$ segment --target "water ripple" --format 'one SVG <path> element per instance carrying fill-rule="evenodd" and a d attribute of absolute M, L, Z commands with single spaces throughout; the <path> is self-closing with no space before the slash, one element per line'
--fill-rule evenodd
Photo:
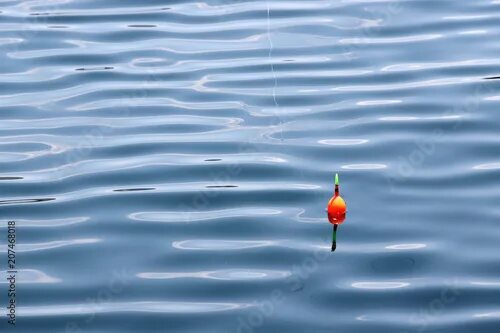
<path fill-rule="evenodd" d="M 26 244 L 21 243 L 16 246 L 18 252 L 27 252 L 47 250 L 52 249 L 71 246 L 87 244 L 94 244 L 102 240 L 90 238 L 88 239 L 78 239 L 59 241 L 54 241 L 42 243 Z M 2 249 L 0 252 L 7 252 L 7 249 Z"/>
<path fill-rule="evenodd" d="M 278 243 L 277 241 L 268 240 L 268 241 L 263 240 L 257 241 L 235 240 L 187 240 L 183 241 L 178 241 L 171 243 L 174 248 L 185 250 L 198 250 L 221 251 L 228 251 L 239 250 L 272 246 Z"/>
<path fill-rule="evenodd" d="M 8 221 L 17 221 L 18 328 L 31 333 L 75 331 L 110 332 L 148 332 L 158 330 L 163 319 L 175 332 L 271 332 L 368 331 L 393 332 L 498 332 L 499 313 L 498 220 L 500 212 L 497 103 L 500 99 L 500 63 L 498 41 L 499 0 L 451 1 L 348 0 L 272 1 L 81 1 L 69 0 L 0 1 L 0 184 L 1 230 L 7 232 Z M 331 252 L 332 226 L 326 221 L 325 206 L 333 192 L 333 173 L 340 172 L 341 192 L 350 208 L 345 223 L 338 228 L 336 252 Z"/>
<path fill-rule="evenodd" d="M 138 277 L 146 279 L 182 279 L 189 278 L 208 279 L 223 280 L 238 281 L 257 280 L 280 279 L 290 276 L 290 272 L 266 270 L 242 269 L 232 269 L 228 270 L 209 271 L 195 272 L 146 272 L 137 274 Z"/>
<path fill-rule="evenodd" d="M 191 314 L 208 313 L 224 311 L 232 311 L 250 306 L 249 304 L 227 303 L 193 302 L 170 302 L 164 301 L 160 302 L 152 301 L 139 301 L 137 302 L 103 303 L 99 303 L 92 307 L 85 303 L 81 304 L 48 305 L 38 306 L 22 306 L 18 308 L 20 313 L 25 317 L 47 317 L 70 316 L 83 316 L 91 314 L 124 313 L 161 313 L 166 314 L 170 313 L 179 314 Z M 5 310 L 1 310 L 3 311 L 5 316 Z"/>
<path fill-rule="evenodd" d="M 51 283 L 56 283 L 60 282 L 60 279 L 52 277 L 41 271 L 34 269 L 22 269 L 16 272 L 16 281 L 23 284 L 28 283 L 42 284 Z M 8 276 L 10 272 L 6 271 L 0 271 L 2 276 Z M 8 280 L 2 280 L 0 283 L 8 283 Z"/>
<path fill-rule="evenodd" d="M 180 211 L 164 212 L 139 212 L 130 214 L 129 218 L 135 220 L 151 222 L 157 222 L 176 223 L 186 221 L 191 221 L 189 222 L 214 220 L 224 218 L 249 217 L 255 217 L 272 215 L 276 215 L 282 213 L 278 210 L 255 207 L 257 208 L 246 208 L 233 209 L 228 209 L 216 211 L 203 211 L 205 212 L 188 211 L 178 212 Z"/>
<path fill-rule="evenodd" d="M 352 287 L 360 289 L 371 289 L 375 290 L 384 289 L 394 289 L 403 288 L 409 286 L 410 284 L 406 282 L 356 282 L 352 284 Z"/>

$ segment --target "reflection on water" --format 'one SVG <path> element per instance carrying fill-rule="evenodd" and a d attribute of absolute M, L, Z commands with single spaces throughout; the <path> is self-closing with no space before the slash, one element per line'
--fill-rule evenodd
<path fill-rule="evenodd" d="M 57 283 L 61 281 L 56 278 L 52 277 L 41 271 L 33 269 L 22 269 L 16 272 L 16 282 L 21 284 L 30 283 Z M 11 273 L 7 271 L 1 271 L 2 275 L 6 276 Z M 0 281 L 0 283 L 4 283 L 6 284 L 9 282 L 6 280 L 4 281 Z"/>
<path fill-rule="evenodd" d="M 54 241 L 42 243 L 32 243 L 34 244 L 18 243 L 16 246 L 18 252 L 22 252 L 39 251 L 58 248 L 63 247 L 86 244 L 90 244 L 95 243 L 100 241 L 100 239 L 74 239 L 70 240 L 66 240 Z M 8 252 L 5 250 L 0 250 L 0 252 Z"/>
<path fill-rule="evenodd" d="M 148 191 L 155 190 L 155 188 L 131 188 L 127 189 L 116 189 L 112 191 L 119 192 L 127 192 L 144 191 Z"/>
<path fill-rule="evenodd" d="M 387 249 L 396 250 L 409 250 L 425 248 L 428 245 L 424 244 L 396 244 L 394 245 L 386 246 Z"/>
<path fill-rule="evenodd" d="M 389 289 L 402 288 L 406 287 L 410 285 L 410 283 L 404 282 L 357 282 L 352 284 L 352 287 L 356 288 L 365 289 Z"/>
<path fill-rule="evenodd" d="M 284 278 L 290 276 L 290 272 L 263 270 L 241 269 L 232 269 L 228 270 L 213 271 L 199 272 L 166 272 L 162 273 L 158 272 L 157 273 L 151 272 L 139 273 L 137 277 L 148 279 L 155 279 L 198 278 L 204 279 L 227 280 L 236 280 L 234 281 L 242 280 L 273 279 Z"/>
<path fill-rule="evenodd" d="M 500 317 L 498 203 L 500 199 L 499 117 L 500 85 L 498 1 L 326 0 L 294 1 L 168 1 L 70 0 L 28 1 L 0 0 L 0 231 L 6 232 L 8 220 L 16 220 L 18 273 L 18 331 L 31 333 L 76 332 L 454 332 L 498 332 Z M 339 245 L 334 254 L 330 252 L 332 229 L 323 211 L 332 192 L 335 171 L 342 177 L 342 192 L 350 211 L 338 234 Z M 1 234 L 0 249 L 5 260 L 7 239 Z M 7 304 L 0 302 L 2 316 Z"/>
<path fill-rule="evenodd" d="M 184 241 L 176 241 L 171 245 L 175 248 L 185 250 L 207 250 L 224 251 L 228 251 L 248 249 L 254 248 L 271 246 L 277 243 L 274 241 L 247 241 L 239 240 L 241 241 L 233 240 L 186 240 Z"/>
<path fill-rule="evenodd" d="M 224 303 L 167 302 L 159 302 L 150 301 L 146 302 L 134 302 L 112 303 L 100 303 L 96 304 L 92 307 L 85 303 L 80 304 L 52 305 L 47 305 L 35 307 L 19 307 L 19 311 L 26 317 L 47 317 L 70 316 L 80 316 L 100 314 L 118 314 L 137 313 L 153 313 L 196 314 L 236 310 L 250 306 L 250 304 Z"/>
<path fill-rule="evenodd" d="M 187 220 L 182 217 L 188 217 L 188 222 L 209 221 L 220 219 L 228 219 L 242 217 L 255 217 L 272 215 L 276 215 L 281 213 L 279 210 L 259 207 L 251 208 L 242 207 L 240 208 L 220 210 L 200 211 L 185 211 L 181 212 L 177 211 L 166 212 L 168 211 L 160 212 L 139 212 L 130 214 L 129 218 L 134 220 L 152 222 L 162 222 L 173 223 L 184 222 Z"/>
<path fill-rule="evenodd" d="M 20 199 L 4 200 L 0 200 L 0 205 L 4 205 L 21 204 L 37 203 L 55 200 L 55 198 L 35 198 L 31 199 Z"/>

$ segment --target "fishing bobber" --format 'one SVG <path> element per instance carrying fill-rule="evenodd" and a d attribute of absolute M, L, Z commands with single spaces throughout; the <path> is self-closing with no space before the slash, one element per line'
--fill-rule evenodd
<path fill-rule="evenodd" d="M 329 222 L 333 224 L 334 228 L 333 230 L 332 247 L 333 252 L 336 248 L 336 233 L 338 225 L 344 222 L 346 215 L 347 210 L 345 201 L 343 199 L 340 195 L 339 190 L 339 178 L 337 173 L 335 179 L 335 192 L 333 197 L 329 201 L 327 207 L 327 213 Z"/>

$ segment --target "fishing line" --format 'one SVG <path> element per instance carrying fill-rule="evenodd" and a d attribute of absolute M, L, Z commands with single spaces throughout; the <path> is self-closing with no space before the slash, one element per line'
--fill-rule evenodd
<path fill-rule="evenodd" d="M 269 43 L 269 48 L 268 57 L 270 64 L 271 70 L 273 77 L 274 83 L 272 91 L 273 100 L 276 108 L 279 109 L 280 107 L 276 96 L 276 92 L 278 81 L 273 62 L 272 55 L 274 47 L 271 36 L 271 12 L 269 4 L 269 1 L 266 1 L 267 11 L 267 35 Z M 282 125 L 283 125 L 282 121 L 279 115 L 279 111 L 274 113 L 277 118 L 279 122 L 280 141 L 283 141 Z"/>

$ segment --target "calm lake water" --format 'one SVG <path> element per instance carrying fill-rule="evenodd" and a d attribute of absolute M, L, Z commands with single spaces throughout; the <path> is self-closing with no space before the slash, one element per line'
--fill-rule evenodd
<path fill-rule="evenodd" d="M 117 332 L 498 332 L 500 328 L 500 134 L 500 47 L 500 1 L 353 0 L 333 1 L 208 1 L 56 0 L 34 1 L 0 0 L 0 102 L 1 322 L 2 332 L 15 331 L 7 322 L 7 221 L 16 220 L 17 333 Z M 346 222 L 339 227 L 336 252 L 330 252 L 332 228 L 323 211 L 333 191 L 334 172 L 339 172 L 341 192 L 349 207 Z"/>

